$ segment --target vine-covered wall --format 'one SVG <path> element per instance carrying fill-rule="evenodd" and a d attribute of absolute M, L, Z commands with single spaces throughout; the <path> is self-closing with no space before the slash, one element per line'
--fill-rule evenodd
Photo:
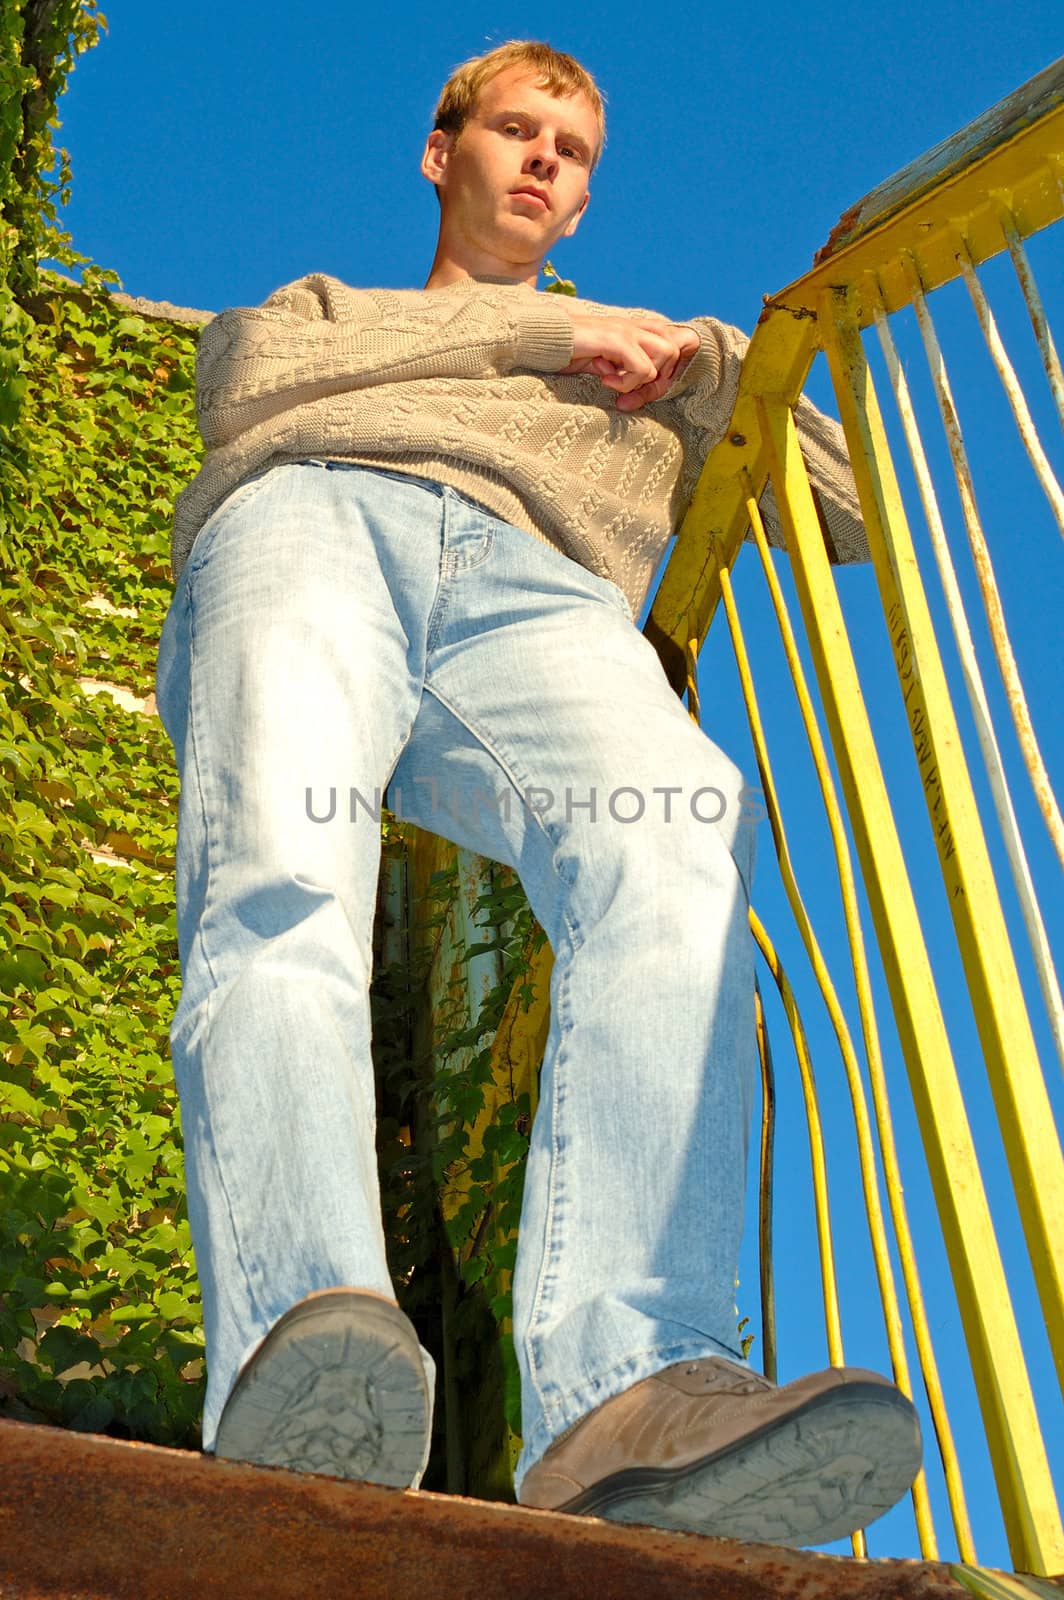
<path fill-rule="evenodd" d="M 168 523 L 174 493 L 198 459 L 190 405 L 193 333 L 122 314 L 91 268 L 80 291 L 37 269 L 39 255 L 75 259 L 53 227 L 66 161 L 52 171 L 49 125 L 59 89 L 77 51 L 96 40 L 94 5 L 26 5 L 4 7 L 0 50 L 6 87 L 20 91 L 6 106 L 3 174 L 5 430 L 0 457 L 0 645 L 3 655 L 0 689 L 0 886 L 4 895 L 0 969 L 0 1403 L 7 1414 L 184 1443 L 194 1438 L 202 1374 L 198 1297 L 184 1210 L 181 1156 L 166 1034 L 177 985 L 170 864 L 175 780 L 164 733 L 150 711 L 154 648 L 167 600 Z"/>

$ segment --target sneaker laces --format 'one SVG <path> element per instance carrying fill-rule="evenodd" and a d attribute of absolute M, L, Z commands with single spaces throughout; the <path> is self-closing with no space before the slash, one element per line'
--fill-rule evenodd
<path fill-rule="evenodd" d="M 707 1389 L 743 1395 L 761 1393 L 778 1387 L 763 1375 L 751 1369 L 743 1367 L 719 1357 L 706 1357 L 685 1365 L 684 1371 L 687 1376 L 703 1376 Z"/>

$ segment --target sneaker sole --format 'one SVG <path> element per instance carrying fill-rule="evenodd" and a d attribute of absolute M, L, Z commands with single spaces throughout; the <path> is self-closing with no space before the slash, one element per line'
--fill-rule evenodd
<path fill-rule="evenodd" d="M 220 1457 L 397 1487 L 416 1485 L 424 1468 L 431 1422 L 431 1398 L 414 1329 L 400 1309 L 379 1297 L 351 1290 L 321 1291 L 289 1310 L 275 1325 L 240 1376 L 224 1407 L 213 1452 Z"/>
<path fill-rule="evenodd" d="M 890 1509 L 909 1489 L 921 1465 L 922 1451 L 918 1413 L 905 1397 L 871 1384 L 856 1383 L 817 1396 L 788 1418 L 765 1425 L 765 1429 L 716 1454 L 676 1469 L 631 1469 L 603 1480 L 558 1509 L 622 1521 L 754 1542 L 796 1547 L 823 1544 L 848 1536 Z"/>

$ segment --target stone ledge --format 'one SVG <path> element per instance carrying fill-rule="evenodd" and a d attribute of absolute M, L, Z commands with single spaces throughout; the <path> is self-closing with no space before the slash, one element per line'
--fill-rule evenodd
<path fill-rule="evenodd" d="M 857 1600 L 958 1600 L 967 1593 L 941 1565 L 925 1562 L 855 1561 L 785 1549 L 626 1527 L 607 1522 L 429 1493 L 409 1493 L 225 1461 L 188 1452 L 5 1420 L 0 1422 L 0 1595 L 16 1600 L 199 1600 L 219 1594 L 231 1600 L 301 1600 L 314 1595 L 369 1600 L 646 1600 L 817 1600 L 821 1595 Z"/>
<path fill-rule="evenodd" d="M 151 319 L 200 324 L 204 324 L 214 318 L 215 312 L 176 306 L 167 301 L 156 301 L 137 296 L 133 296 L 117 291 L 111 291 L 111 299 L 132 314 Z"/>

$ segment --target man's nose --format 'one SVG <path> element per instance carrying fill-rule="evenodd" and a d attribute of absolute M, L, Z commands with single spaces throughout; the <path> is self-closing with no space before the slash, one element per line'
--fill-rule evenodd
<path fill-rule="evenodd" d="M 552 180 L 557 174 L 559 164 L 555 152 L 547 146 L 538 146 L 527 152 L 526 165 L 531 173 Z"/>

